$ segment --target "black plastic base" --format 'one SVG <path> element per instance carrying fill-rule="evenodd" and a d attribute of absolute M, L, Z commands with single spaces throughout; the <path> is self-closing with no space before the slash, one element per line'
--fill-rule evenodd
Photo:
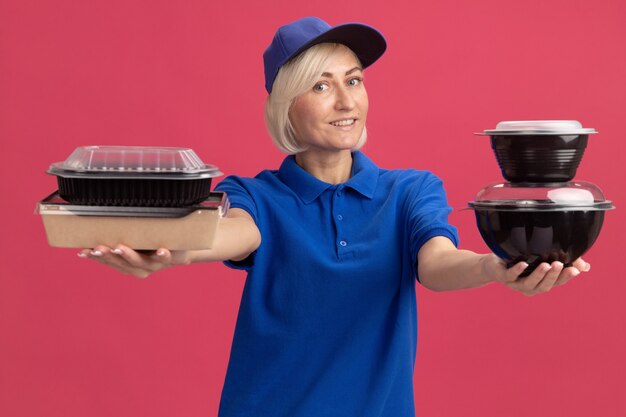
<path fill-rule="evenodd" d="M 105 206 L 132 206 L 155 207 L 178 207 L 196 204 L 206 199 L 210 195 L 211 178 L 189 179 L 183 180 L 161 179 L 114 179 L 100 178 L 96 179 L 84 178 L 69 178 L 57 177 L 59 189 L 59 195 L 65 200 L 74 204 Z"/>
<path fill-rule="evenodd" d="M 597 238 L 602 227 L 605 212 L 601 210 L 575 211 L 501 211 L 485 209 L 475 209 L 478 228 L 484 241 L 495 254 L 507 261 L 507 265 L 511 266 L 521 261 L 527 262 L 529 266 L 521 276 L 527 276 L 541 263 L 559 261 L 567 265 L 583 255 L 593 244 Z"/>

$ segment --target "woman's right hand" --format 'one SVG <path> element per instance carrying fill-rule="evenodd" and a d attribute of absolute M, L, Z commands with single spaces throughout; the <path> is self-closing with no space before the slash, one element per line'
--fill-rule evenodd
<path fill-rule="evenodd" d="M 244 210 L 237 208 L 231 208 L 226 217 L 220 219 L 212 249 L 185 251 L 173 251 L 163 248 L 151 252 L 136 251 L 124 245 L 119 244 L 112 248 L 104 245 L 100 245 L 92 249 L 83 249 L 78 253 L 78 257 L 92 259 L 111 267 L 124 274 L 130 274 L 140 278 L 145 278 L 155 272 L 177 265 L 185 265 L 195 262 L 208 262 L 245 259 L 261 245 L 261 235 L 252 217 Z"/>
<path fill-rule="evenodd" d="M 78 257 L 92 259 L 111 267 L 123 274 L 129 274 L 139 278 L 146 278 L 153 273 L 176 265 L 184 265 L 190 263 L 190 255 L 189 251 L 170 251 L 164 247 L 157 250 L 144 253 L 136 251 L 126 246 L 120 244 L 112 248 L 101 245 L 91 249 L 83 249 L 78 253 Z"/>

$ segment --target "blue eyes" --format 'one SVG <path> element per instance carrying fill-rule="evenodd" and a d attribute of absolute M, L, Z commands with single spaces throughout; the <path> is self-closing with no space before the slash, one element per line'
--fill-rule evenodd
<path fill-rule="evenodd" d="M 319 82 L 314 85 L 313 90 L 313 91 L 318 92 L 323 92 L 329 89 L 330 87 L 328 83 L 326 82 Z M 358 77 L 354 77 L 354 78 L 349 79 L 346 84 L 350 87 L 355 87 L 359 86 L 362 82 L 362 78 Z"/>

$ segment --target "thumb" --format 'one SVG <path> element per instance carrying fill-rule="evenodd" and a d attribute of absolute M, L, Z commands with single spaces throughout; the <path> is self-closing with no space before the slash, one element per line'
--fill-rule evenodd
<path fill-rule="evenodd" d="M 517 263 L 506 270 L 502 280 L 503 283 L 512 283 L 516 281 L 529 265 L 528 263 L 522 261 Z"/>

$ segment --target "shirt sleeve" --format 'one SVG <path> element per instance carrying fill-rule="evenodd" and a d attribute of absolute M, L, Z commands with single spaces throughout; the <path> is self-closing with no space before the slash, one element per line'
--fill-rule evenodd
<path fill-rule="evenodd" d="M 253 219 L 258 226 L 258 211 L 251 192 L 250 185 L 246 183 L 252 180 L 236 176 L 229 176 L 224 179 L 215 187 L 215 191 L 220 192 L 225 192 L 230 204 L 230 208 L 239 208 L 245 210 Z M 225 261 L 224 264 L 230 268 L 249 271 L 252 267 L 254 263 L 254 259 L 256 252 L 254 252 L 245 259 L 240 261 Z"/>
<path fill-rule="evenodd" d="M 414 260 L 422 246 L 430 239 L 436 236 L 443 236 L 449 238 L 455 246 L 458 246 L 458 233 L 456 228 L 448 223 L 448 216 L 452 209 L 448 204 L 442 180 L 430 172 L 423 171 L 424 175 L 422 181 L 416 181 L 415 187 L 411 193 L 409 200 L 408 211 L 408 223 L 409 247 Z"/>

